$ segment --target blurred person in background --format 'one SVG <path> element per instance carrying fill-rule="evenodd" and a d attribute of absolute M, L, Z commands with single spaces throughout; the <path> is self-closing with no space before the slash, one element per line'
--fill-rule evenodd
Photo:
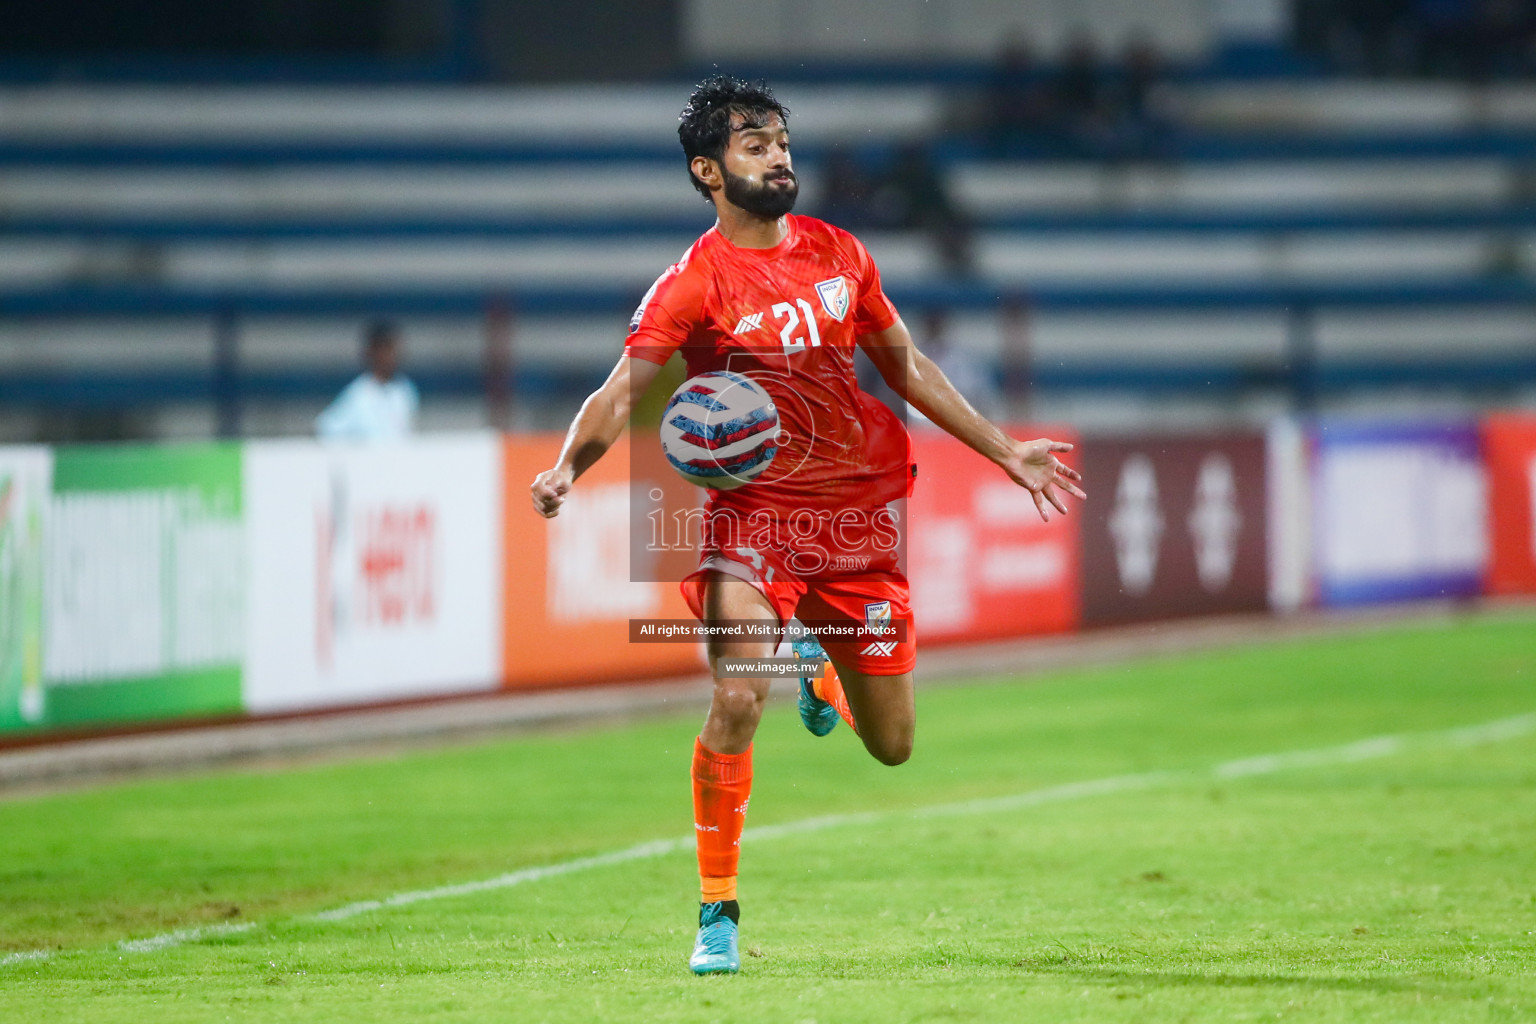
<path fill-rule="evenodd" d="M 824 181 L 819 216 L 830 223 L 849 230 L 866 226 L 870 219 L 870 195 L 872 183 L 854 153 L 846 146 L 837 143 L 828 150 L 824 163 Z"/>
<path fill-rule="evenodd" d="M 1375 75 L 1401 74 L 1411 69 L 1415 61 L 1414 0 L 1330 0 L 1328 46 L 1336 62 L 1347 71 Z"/>
<path fill-rule="evenodd" d="M 399 372 L 401 356 L 400 331 L 391 321 L 375 321 L 364 332 L 363 357 L 366 370 L 352 381 L 320 415 L 315 424 L 320 439 L 377 441 L 403 438 L 414 431 L 419 404 L 419 393 L 414 383 Z"/>
<path fill-rule="evenodd" d="M 983 417 L 996 421 L 1002 413 L 1002 404 L 996 376 L 983 360 L 964 347 L 954 343 L 946 310 L 934 308 L 928 311 L 923 322 L 924 343 L 922 349 L 956 389 L 965 396 Z M 920 411 L 908 406 L 908 422 L 915 427 L 937 428 Z"/>
<path fill-rule="evenodd" d="M 1006 41 L 990 74 L 983 102 L 981 121 L 987 144 L 995 156 L 1009 156 L 1047 132 L 1057 118 L 1053 92 L 1036 67 L 1032 51 L 1023 36 L 1014 35 Z"/>
<path fill-rule="evenodd" d="M 1056 134 L 1069 157 L 1095 157 L 1103 154 L 1110 132 L 1111 97 L 1093 36 L 1085 30 L 1079 30 L 1072 35 L 1062 55 L 1061 62 L 1051 81 L 1053 108 L 1056 118 Z"/>
<path fill-rule="evenodd" d="M 946 180 L 926 144 L 914 142 L 902 146 L 896 154 L 893 164 L 874 191 L 869 205 L 872 225 L 894 229 L 922 231 L 928 236 L 943 267 L 948 273 L 967 276 L 974 271 L 970 225 L 950 194 Z"/>
<path fill-rule="evenodd" d="M 1163 78 L 1163 63 L 1161 55 L 1149 36 L 1140 33 L 1128 42 L 1123 53 L 1121 71 L 1112 91 L 1112 132 L 1115 155 L 1125 158 L 1156 159 L 1167 155 L 1167 142 L 1174 126 L 1163 113 L 1161 90 Z"/>

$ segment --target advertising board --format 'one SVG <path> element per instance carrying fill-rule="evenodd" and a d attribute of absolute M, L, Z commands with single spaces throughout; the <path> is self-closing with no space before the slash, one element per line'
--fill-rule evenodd
<path fill-rule="evenodd" d="M 245 665 L 245 705 L 251 713 L 264 713 L 494 689 L 500 673 L 501 503 L 500 439 L 490 433 L 434 436 L 387 444 L 322 444 L 305 440 L 248 443 L 244 471 L 249 520 L 246 549 L 251 578 Z"/>
<path fill-rule="evenodd" d="M 533 510 L 528 489 L 535 475 L 554 464 L 562 441 L 557 437 L 507 437 L 503 443 L 505 510 L 503 541 L 507 555 L 504 590 L 502 671 L 508 688 L 620 680 L 704 670 L 705 663 L 698 643 L 630 643 L 630 619 L 691 619 L 676 582 L 698 561 L 693 548 L 679 542 L 663 553 L 671 571 L 644 567 L 632 557 L 632 545 L 652 534 L 646 496 L 659 489 L 698 491 L 677 479 L 660 459 L 631 460 L 631 438 L 626 435 L 580 478 L 557 516 L 546 521 Z"/>
<path fill-rule="evenodd" d="M 1528 414 L 1504 414 L 1487 417 L 1482 426 L 1484 452 L 1488 475 L 1489 496 L 1488 501 L 1490 547 L 1486 588 L 1489 593 L 1502 595 L 1536 593 L 1536 416 Z"/>
<path fill-rule="evenodd" d="M 1322 421 L 1314 433 L 1314 547 L 1320 600 L 1327 605 L 1342 606 L 1423 598 L 1469 596 L 1481 591 L 1487 555 L 1485 479 L 1477 425 L 1469 421 L 1423 422 Z"/>
<path fill-rule="evenodd" d="M 1257 435 L 1090 437 L 1082 443 L 1082 468 L 1092 497 L 1083 510 L 1082 588 L 1084 624 L 1097 625 L 1198 615 L 1264 610 L 1268 605 L 1268 544 L 1265 437 Z"/>
<path fill-rule="evenodd" d="M 1052 510 L 1050 523 L 1041 522 L 1031 496 L 989 461 L 947 435 L 930 429 L 914 432 L 913 448 L 919 474 L 909 503 L 910 527 L 906 537 L 913 606 L 919 643 L 984 639 L 1067 631 L 1078 623 L 1078 534 L 1083 505 L 1068 497 L 1069 513 L 1065 518 Z M 1009 429 L 1015 437 L 1051 436 L 1060 440 L 1077 441 L 1070 430 L 1024 426 Z M 1069 464 L 1081 465 L 1074 452 L 1064 458 Z"/>
<path fill-rule="evenodd" d="M 1266 431 L 1267 459 L 1266 479 L 1270 606 L 1275 611 L 1290 612 L 1308 605 L 1313 597 L 1312 512 L 1311 485 L 1311 438 L 1305 427 L 1297 419 L 1286 417 L 1273 420 Z"/>
<path fill-rule="evenodd" d="M 43 662 L 44 704 L 39 723 L 50 726 L 95 724 L 200 714 L 232 713 L 239 711 L 246 575 L 242 541 L 244 506 L 238 444 L 64 447 L 54 453 L 51 501 L 46 515 L 43 602 Z"/>
<path fill-rule="evenodd" d="M 52 451 L 43 447 L 0 447 L 0 733 L 42 724 L 46 703 L 42 669 L 42 623 L 44 544 L 44 524 L 51 492 Z"/>

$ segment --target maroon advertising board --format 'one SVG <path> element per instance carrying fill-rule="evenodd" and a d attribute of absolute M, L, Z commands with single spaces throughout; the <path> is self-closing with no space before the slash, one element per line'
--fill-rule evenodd
<path fill-rule="evenodd" d="M 1255 435 L 1089 437 L 1081 444 L 1082 468 L 1091 499 L 1084 505 L 1081 526 L 1083 623 L 1097 625 L 1267 609 L 1268 600 L 1265 438 Z"/>

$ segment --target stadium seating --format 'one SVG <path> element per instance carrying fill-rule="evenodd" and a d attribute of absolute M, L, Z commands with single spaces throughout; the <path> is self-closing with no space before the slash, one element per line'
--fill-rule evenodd
<path fill-rule="evenodd" d="M 686 184 L 671 135 L 680 89 L 149 89 L 14 89 L 0 96 L 0 369 L 0 437 L 26 435 L 28 405 L 145 406 L 152 434 L 208 433 L 220 373 L 233 374 L 248 433 L 302 432 L 321 401 L 351 372 L 358 323 L 376 313 L 405 318 L 411 371 L 424 386 L 428 425 L 477 423 L 487 309 L 512 309 L 521 424 L 552 424 L 613 359 L 626 314 L 652 279 L 710 222 L 708 207 Z M 974 272 L 955 274 L 921 232 L 860 228 L 904 310 L 950 309 L 955 342 L 992 363 L 1028 364 L 1039 414 L 1114 421 L 1129 402 L 1154 415 L 1160 395 L 1177 395 L 1182 409 L 1261 416 L 1285 405 L 1303 372 L 1313 393 L 1357 401 L 1361 386 L 1421 387 L 1447 380 L 1507 399 L 1536 384 L 1536 284 L 1526 252 L 1536 221 L 1524 159 L 1536 150 L 1536 89 L 1291 80 L 1236 83 L 1191 76 L 1168 95 L 1181 127 L 1155 161 L 1001 159 L 967 136 L 943 134 L 968 93 L 952 83 L 882 85 L 787 83 L 806 209 L 815 211 L 829 148 L 848 143 L 871 166 L 907 141 L 932 138 L 948 190 L 974 226 Z"/>

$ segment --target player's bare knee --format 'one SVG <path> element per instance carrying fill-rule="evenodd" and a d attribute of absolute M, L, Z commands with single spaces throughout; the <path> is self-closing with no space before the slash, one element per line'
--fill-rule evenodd
<path fill-rule="evenodd" d="M 764 701 L 762 696 L 747 688 L 717 685 L 713 699 L 712 713 L 725 720 L 735 723 L 743 723 L 756 722 L 761 716 Z"/>
<path fill-rule="evenodd" d="M 887 766 L 898 766 L 910 759 L 913 749 L 913 739 L 910 734 L 880 737 L 871 737 L 866 744 L 867 749 L 878 761 Z"/>

